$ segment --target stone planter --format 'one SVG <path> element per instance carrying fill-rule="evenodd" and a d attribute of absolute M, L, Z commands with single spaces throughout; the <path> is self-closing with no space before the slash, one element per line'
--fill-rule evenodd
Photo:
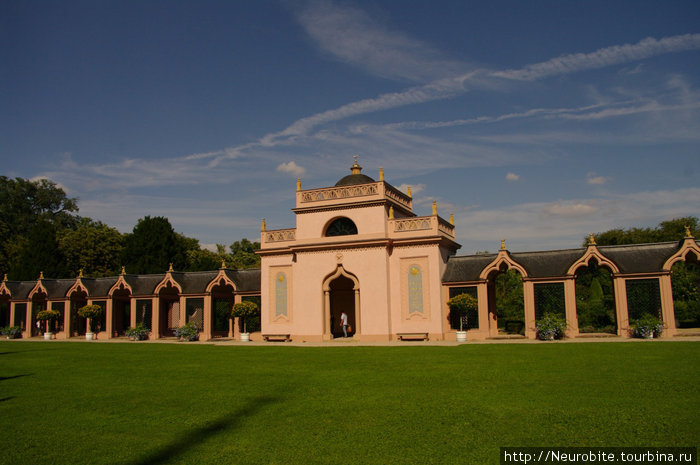
<path fill-rule="evenodd" d="M 91 332 L 87 332 L 85 335 L 86 340 L 90 341 L 94 340 L 94 333 Z"/>
<path fill-rule="evenodd" d="M 51 340 L 53 336 L 53 333 L 49 332 L 46 332 L 43 334 L 44 340 Z"/>
<path fill-rule="evenodd" d="M 459 342 L 466 342 L 467 340 L 467 331 L 457 331 L 456 334 L 456 341 Z"/>
<path fill-rule="evenodd" d="M 240 336 L 240 341 L 243 342 L 249 342 L 250 340 L 250 333 L 241 333 Z"/>

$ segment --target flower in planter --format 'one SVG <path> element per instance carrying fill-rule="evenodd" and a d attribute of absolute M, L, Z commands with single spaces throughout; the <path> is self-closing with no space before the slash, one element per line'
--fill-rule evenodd
<path fill-rule="evenodd" d="M 15 326 L 7 326 L 9 327 L 4 327 L 0 329 L 0 333 L 8 338 L 12 339 L 17 338 L 21 335 L 22 331 L 21 327 Z"/>
<path fill-rule="evenodd" d="M 568 326 L 565 319 L 553 313 L 545 313 L 540 320 L 536 322 L 537 337 L 542 340 L 562 339 Z"/>
<path fill-rule="evenodd" d="M 128 328 L 125 332 L 126 336 L 132 339 L 137 340 L 147 340 L 150 330 L 143 325 L 143 322 L 133 327 Z"/>
<path fill-rule="evenodd" d="M 178 327 L 175 331 L 175 336 L 181 340 L 186 341 L 194 341 L 198 340 L 199 336 L 199 328 L 195 323 L 189 322 L 182 326 Z"/>
<path fill-rule="evenodd" d="M 660 337 L 665 327 L 664 321 L 650 314 L 645 314 L 637 320 L 631 320 L 631 331 L 633 337 L 644 338 Z"/>
<path fill-rule="evenodd" d="M 87 328 L 88 332 L 92 332 L 92 322 L 95 318 L 100 316 L 103 312 L 102 306 L 91 304 L 93 305 L 87 305 L 82 307 L 77 311 L 78 315 L 82 317 L 90 320 L 90 326 Z"/>

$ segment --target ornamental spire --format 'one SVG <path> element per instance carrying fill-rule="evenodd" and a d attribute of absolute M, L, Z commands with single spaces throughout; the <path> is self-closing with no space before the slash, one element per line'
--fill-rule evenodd
<path fill-rule="evenodd" d="M 380 167 L 379 176 L 379 181 L 384 181 L 384 172 L 383 167 Z"/>
<path fill-rule="evenodd" d="M 593 233 L 589 233 L 588 247 L 589 246 L 595 246 L 596 244 L 595 238 Z"/>
<path fill-rule="evenodd" d="M 121 275 L 125 275 L 126 274 L 125 270 L 125 266 L 122 266 L 121 269 Z"/>
<path fill-rule="evenodd" d="M 297 180 L 296 188 L 297 192 L 302 190 L 302 185 L 301 180 L 299 177 Z"/>
<path fill-rule="evenodd" d="M 356 155 L 354 155 L 354 163 L 351 169 L 352 174 L 361 174 L 362 167 L 358 164 L 357 159 L 358 161 L 358 156 Z"/>
<path fill-rule="evenodd" d="M 46 279 L 44 277 L 43 271 L 40 271 L 39 281 L 40 280 Z"/>
<path fill-rule="evenodd" d="M 690 227 L 689 225 L 685 225 L 685 238 L 692 238 L 694 237 L 691 232 Z"/>
<path fill-rule="evenodd" d="M 501 250 L 507 250 L 506 248 L 505 239 L 501 239 L 500 251 Z"/>
<path fill-rule="evenodd" d="M 173 267 L 173 263 L 171 263 L 173 262 L 169 263 L 169 267 L 168 271 L 169 273 L 174 271 Z"/>
<path fill-rule="evenodd" d="M 266 230 L 266 222 L 264 218 L 263 218 L 261 222 L 261 232 L 265 232 Z"/>
<path fill-rule="evenodd" d="M 435 200 L 433 200 L 432 207 L 432 214 L 433 216 L 437 216 L 437 204 Z"/>

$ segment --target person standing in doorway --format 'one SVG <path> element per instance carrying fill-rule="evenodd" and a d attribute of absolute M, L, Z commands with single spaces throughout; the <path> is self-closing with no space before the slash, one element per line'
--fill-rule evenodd
<path fill-rule="evenodd" d="M 346 313 L 342 311 L 341 318 L 341 323 L 345 339 L 346 338 L 348 337 L 347 331 L 348 323 L 348 317 Z"/>

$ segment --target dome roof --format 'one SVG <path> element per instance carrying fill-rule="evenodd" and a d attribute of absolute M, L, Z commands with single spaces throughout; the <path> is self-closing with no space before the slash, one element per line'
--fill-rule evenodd
<path fill-rule="evenodd" d="M 351 168 L 350 167 L 352 174 L 345 176 L 338 181 L 335 185 L 336 187 L 343 186 L 355 185 L 375 182 L 375 180 L 368 176 L 361 173 L 362 168 L 357 162 L 357 157 L 355 157 L 355 162 Z"/>

